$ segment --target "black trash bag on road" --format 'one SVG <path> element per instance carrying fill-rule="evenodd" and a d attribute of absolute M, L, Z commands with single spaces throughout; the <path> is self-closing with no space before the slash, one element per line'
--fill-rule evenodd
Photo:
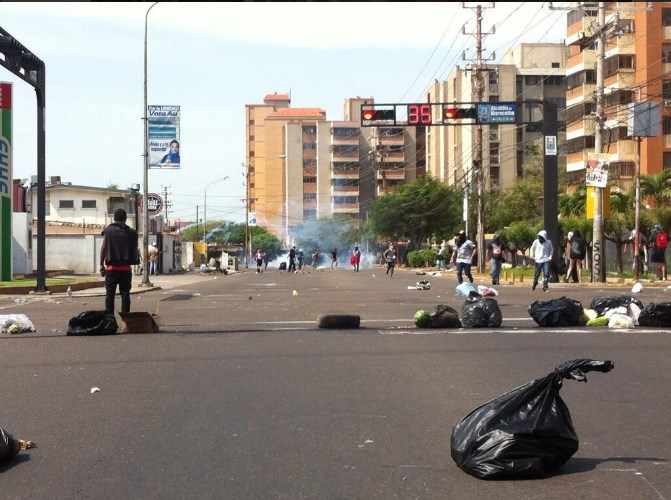
<path fill-rule="evenodd" d="M 583 313 L 583 306 L 579 301 L 562 296 L 556 299 L 552 299 L 548 301 L 534 301 L 528 308 L 529 315 L 534 319 L 539 326 L 550 327 L 581 326 L 580 318 Z"/>
<path fill-rule="evenodd" d="M 429 324 L 429 328 L 461 328 L 461 321 L 459 320 L 458 311 L 447 305 L 440 304 L 436 306 L 436 312 L 430 315 Z"/>
<path fill-rule="evenodd" d="M 10 433 L 0 426 L 0 462 L 8 460 L 12 458 L 18 454 L 21 449 L 21 445 L 19 440 L 15 439 Z"/>
<path fill-rule="evenodd" d="M 619 307 L 626 307 L 633 302 L 636 306 L 643 311 L 644 307 L 641 301 L 635 297 L 624 295 L 620 296 L 604 297 L 597 297 L 592 300 L 589 308 L 597 312 L 598 316 L 603 316 L 606 311 L 610 309 L 615 309 Z"/>
<path fill-rule="evenodd" d="M 613 369 L 614 362 L 583 359 L 576 359 L 560 364 L 553 372 L 542 378 L 534 380 L 494 399 L 477 408 L 463 418 L 453 429 L 451 437 L 451 455 L 455 462 L 464 472 L 481 479 L 533 479 L 545 476 L 563 466 L 578 449 L 579 441 L 573 426 L 569 410 L 559 394 L 564 378 L 587 382 L 585 373 L 591 371 L 607 372 Z"/>
<path fill-rule="evenodd" d="M 69 336 L 100 335 L 115 334 L 119 328 L 114 314 L 103 311 L 91 310 L 83 312 L 76 316 L 70 319 L 66 333 Z"/>
<path fill-rule="evenodd" d="M 493 298 L 489 297 L 476 296 L 478 297 L 469 297 L 464 303 L 462 307 L 462 323 L 464 328 L 475 328 L 500 327 L 502 322 L 502 314 L 497 301 Z"/>
<path fill-rule="evenodd" d="M 643 308 L 638 318 L 638 322 L 639 326 L 658 327 L 671 327 L 671 302 L 657 303 L 659 304 L 650 303 Z"/>

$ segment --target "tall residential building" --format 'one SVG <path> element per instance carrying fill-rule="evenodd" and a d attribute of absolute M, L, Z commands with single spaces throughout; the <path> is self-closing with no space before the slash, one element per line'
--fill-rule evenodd
<path fill-rule="evenodd" d="M 354 98 L 345 100 L 344 121 L 327 121 L 325 112 L 319 108 L 292 108 L 290 96 L 283 94 L 269 94 L 264 99 L 264 104 L 246 104 L 246 167 L 248 211 L 256 214 L 257 224 L 266 227 L 287 246 L 293 245 L 292 228 L 311 220 L 343 214 L 354 219 L 365 219 L 367 211 L 376 197 L 391 190 L 400 182 L 413 181 L 423 166 L 423 142 L 417 140 L 417 133 L 398 127 L 360 128 L 361 105 L 373 103 L 373 98 Z"/>
<path fill-rule="evenodd" d="M 609 181 L 614 181 L 626 192 L 632 187 L 637 163 L 636 141 L 627 134 L 628 104 L 636 102 L 659 102 L 662 107 L 662 131 L 659 136 L 644 138 L 641 143 L 641 175 L 654 174 L 671 167 L 671 2 L 604 2 L 606 19 L 603 98 L 604 116 L 601 153 L 610 154 Z M 566 42 L 571 52 L 567 64 L 567 169 L 569 173 L 569 184 L 574 185 L 584 181 L 587 155 L 595 152 L 597 76 L 597 55 L 595 38 L 598 34 L 598 2 L 585 3 L 568 13 Z"/>
<path fill-rule="evenodd" d="M 481 69 L 483 86 L 482 102 L 514 102 L 547 100 L 555 103 L 560 111 L 565 107 L 565 65 L 567 58 L 567 48 L 561 43 L 538 43 L 518 45 L 505 54 L 503 64 L 485 64 Z M 532 146 L 543 148 L 543 136 L 541 131 L 533 125 L 484 125 L 482 136 L 482 159 L 484 187 L 488 189 L 512 186 L 522 173 L 522 167 L 532 152 Z M 429 127 L 426 136 L 426 170 L 433 176 L 450 185 L 473 188 L 474 174 L 473 164 L 476 144 L 476 125 L 458 125 Z M 477 102 L 476 83 L 476 66 L 470 65 L 463 69 L 458 67 L 443 81 L 437 81 L 427 89 L 427 102 L 444 103 L 466 103 Z M 529 122 L 542 122 L 542 107 L 520 104 L 520 119 Z M 558 143 L 563 144 L 563 135 L 559 134 Z"/>

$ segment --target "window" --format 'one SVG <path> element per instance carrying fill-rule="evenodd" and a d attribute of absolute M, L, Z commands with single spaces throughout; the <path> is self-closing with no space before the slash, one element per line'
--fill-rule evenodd
<path fill-rule="evenodd" d="M 662 23 L 664 27 L 671 27 L 671 8 L 662 8 Z"/>
<path fill-rule="evenodd" d="M 315 159 L 305 159 L 301 162 L 303 163 L 303 167 L 316 167 L 317 165 L 317 160 Z"/>
<path fill-rule="evenodd" d="M 304 209 L 303 211 L 303 215 L 304 219 L 316 219 L 317 214 L 317 210 L 315 209 Z"/>
<path fill-rule="evenodd" d="M 306 184 L 313 184 L 317 182 L 317 180 L 316 176 L 304 176 L 303 179 L 303 183 Z"/>
<path fill-rule="evenodd" d="M 500 186 L 500 167 L 489 166 L 491 167 L 489 168 L 490 174 L 490 182 L 491 186 Z"/>
<path fill-rule="evenodd" d="M 309 134 L 313 134 L 316 133 L 316 126 L 304 126 L 302 127 L 303 133 Z"/>
<path fill-rule="evenodd" d="M 621 55 L 617 55 L 606 59 L 604 63 L 604 76 L 611 76 L 615 74 L 621 70 L 631 70 L 635 69 L 635 62 L 634 55 Z"/>
<path fill-rule="evenodd" d="M 663 168 L 664 170 L 671 169 L 671 153 L 667 152 L 663 152 Z"/>
<path fill-rule="evenodd" d="M 662 126 L 664 135 L 667 135 L 671 134 L 671 117 L 669 116 L 664 116 Z"/>
<path fill-rule="evenodd" d="M 255 122 L 254 119 L 250 119 L 249 121 L 249 125 L 252 126 L 256 123 Z"/>
<path fill-rule="evenodd" d="M 74 200 L 59 200 L 59 209 L 74 209 Z"/>
<path fill-rule="evenodd" d="M 662 95 L 663 99 L 671 99 L 671 80 L 664 80 L 662 83 Z"/>
<path fill-rule="evenodd" d="M 343 127 L 331 127 L 331 133 L 333 136 L 348 137 L 359 136 L 359 128 Z"/>
<path fill-rule="evenodd" d="M 564 85 L 564 79 L 565 77 L 561 75 L 551 75 L 544 78 L 544 85 L 551 86 L 560 86 Z"/>
<path fill-rule="evenodd" d="M 334 196 L 333 199 L 333 203 L 336 204 L 352 204 L 357 203 L 357 197 L 355 196 Z"/>
<path fill-rule="evenodd" d="M 310 142 L 306 143 L 303 143 L 303 149 L 306 150 L 313 150 L 317 149 L 317 144 L 314 142 Z"/>
<path fill-rule="evenodd" d="M 531 75 L 527 75 L 529 76 L 525 76 L 525 84 L 529 86 L 536 85 L 538 85 L 540 80 L 539 76 Z"/>
<path fill-rule="evenodd" d="M 489 102 L 499 102 L 499 96 L 497 95 L 490 95 L 488 101 Z"/>
<path fill-rule="evenodd" d="M 303 200 L 316 200 L 317 198 L 317 194 L 315 193 L 304 193 L 303 196 Z"/>
<path fill-rule="evenodd" d="M 561 67 L 561 63 L 559 62 L 552 62 L 551 65 L 552 68 L 559 68 Z"/>
<path fill-rule="evenodd" d="M 249 141 L 251 142 L 255 140 L 255 136 L 254 135 L 250 135 L 249 137 Z"/>
<path fill-rule="evenodd" d="M 96 200 L 82 200 L 82 209 L 95 209 L 96 207 Z"/>
<path fill-rule="evenodd" d="M 584 71 L 578 72 L 567 77 L 566 84 L 567 82 L 567 90 L 570 90 L 584 84 L 596 84 L 596 75 L 595 70 L 586 70 Z"/>
<path fill-rule="evenodd" d="M 662 62 L 665 63 L 671 63 L 671 44 L 667 43 L 663 43 L 665 44 L 662 44 Z"/>
<path fill-rule="evenodd" d="M 333 179 L 331 184 L 335 187 L 352 186 L 358 186 L 360 180 L 356 179 Z"/>

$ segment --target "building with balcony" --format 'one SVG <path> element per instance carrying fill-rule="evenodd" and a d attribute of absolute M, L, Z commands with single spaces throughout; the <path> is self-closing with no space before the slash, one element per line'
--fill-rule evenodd
<path fill-rule="evenodd" d="M 567 106 L 565 118 L 567 130 L 567 164 L 569 187 L 585 181 L 585 168 L 589 153 L 609 154 L 609 180 L 619 189 L 627 191 L 632 187 L 637 165 L 636 138 L 627 135 L 628 104 L 638 102 L 659 102 L 662 110 L 662 129 L 659 136 L 643 138 L 641 142 L 640 172 L 644 175 L 655 174 L 671 167 L 671 2 L 633 2 L 625 3 L 605 2 L 605 15 L 606 19 L 603 98 L 604 120 L 602 128 L 602 151 L 595 152 L 596 114 L 597 77 L 597 62 L 596 37 L 598 33 L 598 2 L 585 3 L 568 13 L 566 43 L 570 52 L 567 64 Z"/>
<path fill-rule="evenodd" d="M 565 69 L 568 51 L 562 43 L 538 43 L 534 44 L 521 44 L 506 52 L 502 64 L 484 64 L 480 71 L 483 87 L 482 102 L 517 102 L 519 109 L 518 117 L 526 123 L 522 125 L 483 125 L 481 140 L 484 189 L 512 186 L 522 174 L 522 166 L 536 150 L 543 150 L 543 130 L 530 122 L 542 123 L 542 105 L 526 104 L 546 100 L 556 103 L 559 111 L 564 109 L 566 100 Z M 429 127 L 426 133 L 426 170 L 434 177 L 449 185 L 472 187 L 475 173 L 473 166 L 478 138 L 478 127 L 467 120 L 463 125 Z M 470 65 L 463 69 L 458 67 L 443 81 L 435 81 L 426 91 L 427 102 L 438 103 L 471 103 L 478 102 L 476 90 L 476 66 Z M 565 141 L 561 132 L 557 140 L 560 147 Z M 561 122 L 558 126 L 560 132 L 563 128 Z M 564 163 L 561 155 L 558 163 Z"/>

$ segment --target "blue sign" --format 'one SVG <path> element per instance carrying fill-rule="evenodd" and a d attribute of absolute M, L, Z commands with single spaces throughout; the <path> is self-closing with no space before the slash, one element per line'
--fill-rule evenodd
<path fill-rule="evenodd" d="M 517 103 L 511 102 L 499 102 L 495 103 L 477 103 L 477 123 L 486 125 L 489 124 L 512 124 L 516 123 L 516 115 Z"/>

